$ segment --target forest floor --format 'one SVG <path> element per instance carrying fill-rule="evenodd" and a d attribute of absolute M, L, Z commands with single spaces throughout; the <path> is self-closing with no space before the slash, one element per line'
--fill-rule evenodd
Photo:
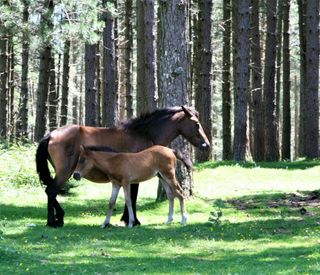
<path fill-rule="evenodd" d="M 96 184 L 84 180 L 71 189 L 69 195 L 57 197 L 66 212 L 64 228 L 55 229 L 46 227 L 46 196 L 36 177 L 34 161 L 34 146 L 0 150 L 0 274 L 141 274 L 300 274 L 320 274 L 320 172 L 319 161 L 304 161 L 272 163 L 250 163 L 236 164 L 232 162 L 210 162 L 197 166 L 194 176 L 195 196 L 186 201 L 189 223 L 185 226 L 180 225 L 179 203 L 176 199 L 175 223 L 169 225 L 165 225 L 168 209 L 168 202 L 155 203 L 157 184 L 156 179 L 141 184 L 138 202 L 138 216 L 143 225 L 130 229 L 125 227 L 119 222 L 124 203 L 123 196 L 120 196 L 115 213 L 111 220 L 113 225 L 103 230 L 99 227 L 104 219 L 111 188 L 111 184 Z"/>

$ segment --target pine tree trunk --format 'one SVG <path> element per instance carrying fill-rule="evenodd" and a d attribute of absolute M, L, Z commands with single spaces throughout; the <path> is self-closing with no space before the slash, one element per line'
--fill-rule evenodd
<path fill-rule="evenodd" d="M 66 40 L 64 45 L 63 64 L 62 86 L 61 104 L 60 121 L 60 127 L 65 125 L 67 124 L 68 112 L 68 104 L 69 84 L 70 64 L 69 59 L 70 61 L 70 40 Z"/>
<path fill-rule="evenodd" d="M 291 84 L 290 79 L 290 54 L 289 31 L 289 18 L 290 4 L 290 0 L 283 0 L 283 111 L 282 134 L 282 159 L 287 160 L 291 160 L 291 121 L 290 98 L 290 88 Z"/>
<path fill-rule="evenodd" d="M 306 114 L 307 111 L 306 106 L 306 93 L 305 89 L 306 83 L 305 85 L 306 79 L 306 49 L 306 6 L 307 0 L 297 0 L 298 4 L 299 18 L 299 28 L 300 50 L 300 105 L 299 134 L 299 156 L 301 157 L 305 155 L 305 136 Z"/>
<path fill-rule="evenodd" d="M 199 8 L 199 12 L 197 21 L 195 51 L 197 51 L 196 56 L 194 67 L 195 67 L 194 77 L 195 91 L 195 106 L 199 114 L 200 121 L 209 140 L 210 144 L 212 144 L 212 76 L 212 44 L 211 40 L 212 34 L 212 24 L 211 20 L 212 12 L 212 0 L 198 0 Z M 202 162 L 210 160 L 212 157 L 212 150 L 204 151 L 197 149 L 195 151 L 195 158 L 197 162 Z"/>
<path fill-rule="evenodd" d="M 305 154 L 307 158 L 317 158 L 319 155 L 319 53 L 320 55 L 319 46 L 319 0 L 307 0 L 306 19 L 306 80 L 305 84 L 306 100 L 306 114 L 305 121 L 306 123 L 304 128 L 305 134 Z"/>
<path fill-rule="evenodd" d="M 173 0 L 171 1 L 163 1 L 159 2 L 158 19 L 159 24 L 158 29 L 158 72 L 159 102 L 161 107 L 188 105 L 191 103 L 188 92 L 190 87 L 190 70 L 189 37 L 189 7 L 187 1 Z M 180 163 L 178 163 L 177 176 L 186 196 L 192 195 L 192 177 Z M 177 138 L 172 144 L 173 148 L 178 149 L 183 153 L 185 157 L 190 158 L 190 146 L 181 138 Z M 158 194 L 157 199 L 163 198 L 164 192 L 158 189 Z"/>
<path fill-rule="evenodd" d="M 14 50 L 13 40 L 12 35 L 9 40 L 9 73 L 8 86 L 9 90 L 8 105 L 8 131 L 9 141 L 13 141 L 15 133 L 15 125 L 14 118 L 15 120 L 14 107 L 15 104 L 14 99 L 15 92 L 14 73 L 15 73 Z"/>
<path fill-rule="evenodd" d="M 294 97 L 295 117 L 295 132 L 294 130 L 295 136 L 295 153 L 294 158 L 297 159 L 298 159 L 300 151 L 299 146 L 300 142 L 299 144 L 300 139 L 299 136 L 300 132 L 299 128 L 300 124 L 299 117 L 299 109 L 300 105 L 299 96 L 299 90 L 297 80 L 297 75 L 295 75 L 294 78 L 294 93 L 295 99 Z"/>
<path fill-rule="evenodd" d="M 78 112 L 79 108 L 78 105 L 79 99 L 78 101 L 80 91 L 79 90 L 79 73 L 77 69 L 77 62 L 78 58 L 77 49 L 78 45 L 75 43 L 73 43 L 72 52 L 72 62 L 74 69 L 74 73 L 73 82 L 75 89 L 73 92 L 72 97 L 72 123 L 75 124 L 80 124 L 78 119 L 79 117 Z"/>
<path fill-rule="evenodd" d="M 129 118 L 133 116 L 133 100 L 132 77 L 132 54 L 133 40 L 133 36 L 132 31 L 133 33 L 132 20 L 132 0 L 129 0 L 125 1 L 125 42 L 126 40 L 125 49 L 125 75 L 126 97 L 126 114 L 127 118 Z"/>
<path fill-rule="evenodd" d="M 264 141 L 264 130 L 263 107 L 263 101 L 262 78 L 261 52 L 260 39 L 260 26 L 259 9 L 259 5 L 260 1 L 256 0 L 251 0 L 251 5 L 252 9 L 251 16 L 251 58 L 252 90 L 252 101 L 253 123 L 253 161 L 262 161 L 264 158 L 264 150 L 265 146 Z"/>
<path fill-rule="evenodd" d="M 223 37 L 223 54 L 222 91 L 222 117 L 223 153 L 222 160 L 228 160 L 232 159 L 231 140 L 231 108 L 232 104 L 231 99 L 231 94 L 230 71 L 230 63 L 231 51 L 230 47 L 231 41 L 231 0 L 223 0 L 223 30 L 224 28 Z"/>
<path fill-rule="evenodd" d="M 57 92 L 56 78 L 55 63 L 55 56 L 53 53 L 52 56 L 50 66 L 50 79 L 49 94 L 48 98 L 49 104 L 49 108 L 48 112 L 49 116 L 49 127 L 50 131 L 51 131 L 55 130 L 58 126 L 57 119 L 58 106 L 59 100 Z"/>
<path fill-rule="evenodd" d="M 97 44 L 86 44 L 85 47 L 85 126 L 96 126 L 97 124 L 97 67 Z"/>
<path fill-rule="evenodd" d="M 47 3 L 48 9 L 47 13 L 43 14 L 41 20 L 41 24 L 43 24 L 43 31 L 46 32 L 42 35 L 46 38 L 45 39 L 43 47 L 40 52 L 40 63 L 37 94 L 36 107 L 35 135 L 34 135 L 35 141 L 39 141 L 44 135 L 46 131 L 47 99 L 48 95 L 50 70 L 51 54 L 51 41 L 49 41 L 51 35 L 50 34 L 53 28 L 52 18 L 51 17 L 53 13 L 54 7 L 53 0 L 49 0 Z"/>
<path fill-rule="evenodd" d="M 7 116 L 8 114 L 7 109 L 8 95 L 9 91 L 8 86 L 9 62 L 8 56 L 9 46 L 9 41 L 7 37 L 3 36 L 1 37 L 0 38 L 0 138 L 6 140 L 7 136 Z M 3 31 L 4 27 L 0 25 L 0 30 Z"/>
<path fill-rule="evenodd" d="M 264 89 L 265 133 L 265 142 L 266 146 L 265 159 L 268 161 L 277 161 L 279 158 L 279 149 L 277 137 L 277 128 L 276 105 L 275 83 L 276 63 L 276 58 L 277 36 L 276 30 L 277 22 L 277 0 L 270 0 L 267 4 L 267 31 L 266 38 L 265 59 L 264 82 Z"/>
<path fill-rule="evenodd" d="M 102 104 L 102 126 L 111 127 L 117 124 L 118 118 L 118 110 L 119 106 L 118 101 L 118 89 L 117 74 L 116 51 L 116 46 L 115 33 L 116 21 L 111 12 L 107 11 L 104 13 L 105 25 L 103 32 L 103 44 L 104 52 L 103 56 L 104 60 L 104 84 Z M 107 0 L 104 0 L 104 4 L 106 4 Z"/>
<path fill-rule="evenodd" d="M 16 125 L 16 137 L 19 139 L 27 139 L 28 135 L 28 100 L 29 96 L 28 83 L 29 61 L 29 56 L 30 46 L 29 37 L 27 31 L 23 31 L 22 35 L 22 39 L 21 70 L 21 87 L 20 94 L 19 111 L 17 120 Z M 23 1 L 24 6 L 23 9 L 23 24 L 27 26 L 29 19 L 29 5 L 28 1 Z"/>
<path fill-rule="evenodd" d="M 137 114 L 153 111 L 157 105 L 156 81 L 155 42 L 155 5 L 153 0 L 140 0 L 136 2 L 137 4 L 137 74 Z"/>
<path fill-rule="evenodd" d="M 234 132 L 233 159 L 237 161 L 244 161 L 246 156 L 247 136 L 247 110 L 248 104 L 247 100 L 248 96 L 249 74 L 249 8 L 249 0 L 240 0 L 238 6 L 239 4 L 239 17 L 237 33 L 238 33 L 237 46 L 237 53 L 236 57 L 237 61 L 235 69 L 235 86 L 236 90 L 235 103 Z"/>

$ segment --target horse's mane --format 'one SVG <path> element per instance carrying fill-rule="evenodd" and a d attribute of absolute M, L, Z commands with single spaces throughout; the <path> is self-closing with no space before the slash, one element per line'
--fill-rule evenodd
<path fill-rule="evenodd" d="M 125 130 L 130 131 L 149 137 L 149 132 L 152 127 L 153 126 L 157 126 L 155 127 L 160 128 L 162 123 L 170 117 L 176 113 L 182 110 L 181 107 L 172 107 L 168 108 L 158 109 L 152 112 L 148 112 L 140 115 L 140 116 L 128 120 L 123 122 L 120 127 Z"/>
<path fill-rule="evenodd" d="M 85 149 L 88 150 L 92 151 L 96 151 L 111 152 L 118 153 L 120 152 L 110 147 L 106 146 L 85 146 Z"/>

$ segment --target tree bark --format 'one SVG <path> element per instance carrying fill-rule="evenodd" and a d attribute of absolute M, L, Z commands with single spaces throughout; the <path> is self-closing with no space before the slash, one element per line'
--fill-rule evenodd
<path fill-rule="evenodd" d="M 42 15 L 41 22 L 43 29 L 43 35 L 46 39 L 40 53 L 40 63 L 38 85 L 37 93 L 36 110 L 35 133 L 34 137 L 35 141 L 39 141 L 44 135 L 46 130 L 47 101 L 49 85 L 49 76 L 51 57 L 51 48 L 52 48 L 50 39 L 51 35 L 50 33 L 53 28 L 52 17 L 54 6 L 53 0 L 48 0 L 50 1 L 46 1 L 48 9 L 46 14 Z M 49 31 L 49 35 L 45 32 Z"/>
<path fill-rule="evenodd" d="M 137 6 L 137 78 L 137 114 L 153 111 L 157 106 L 156 72 L 155 37 L 155 5 L 153 0 L 139 0 L 136 2 Z"/>
<path fill-rule="evenodd" d="M 97 126 L 97 44 L 86 44 L 85 47 L 85 126 Z"/>
<path fill-rule="evenodd" d="M 117 74 L 116 51 L 115 29 L 116 25 L 115 19 L 110 11 L 105 11 L 104 15 L 105 25 L 103 32 L 103 44 L 104 52 L 103 56 L 104 60 L 104 84 L 102 104 L 102 126 L 111 127 L 117 124 L 118 118 L 118 110 L 119 106 L 118 101 L 118 89 Z M 106 5 L 107 0 L 104 0 L 104 5 Z"/>
<path fill-rule="evenodd" d="M 194 74 L 195 94 L 195 106 L 199 114 L 200 121 L 211 145 L 212 143 L 212 87 L 212 44 L 211 40 L 212 36 L 212 24 L 211 20 L 212 12 L 212 0 L 198 0 L 199 9 L 196 32 L 195 54 L 197 58 L 195 60 L 196 64 L 194 64 L 195 70 Z M 197 149 L 195 151 L 195 158 L 197 162 L 202 162 L 210 160 L 212 157 L 212 150 L 204 151 Z"/>
<path fill-rule="evenodd" d="M 249 0 L 240 0 L 238 6 L 239 4 L 239 17 L 237 33 L 238 33 L 237 53 L 236 57 L 237 61 L 235 69 L 235 86 L 236 90 L 235 103 L 234 132 L 233 159 L 237 161 L 244 161 L 246 156 L 247 138 L 247 109 L 248 105 L 249 65 Z"/>
<path fill-rule="evenodd" d="M 267 4 L 267 30 L 266 39 L 265 58 L 264 81 L 264 102 L 265 110 L 264 108 L 265 120 L 265 143 L 266 147 L 265 158 L 268 161 L 275 161 L 279 160 L 279 149 L 277 137 L 277 128 L 276 105 L 275 82 L 276 58 L 277 36 L 276 30 L 277 22 L 277 0 L 270 0 Z"/>
<path fill-rule="evenodd" d="M 231 99 L 231 92 L 230 73 L 231 41 L 231 0 L 223 0 L 223 30 L 224 28 L 223 37 L 223 59 L 222 86 L 222 117 L 223 153 L 222 160 L 228 160 L 232 159 L 231 138 L 231 108 L 232 104 Z"/>
<path fill-rule="evenodd" d="M 260 0 L 251 0 L 251 5 L 252 9 L 251 16 L 251 58 L 252 92 L 252 101 L 253 123 L 253 161 L 262 161 L 264 158 L 265 145 L 264 140 L 263 97 L 262 80 L 261 48 L 260 43 L 260 27 L 259 8 Z"/>
<path fill-rule="evenodd" d="M 69 88 L 69 84 L 70 64 L 70 40 L 66 40 L 64 45 L 63 64 L 62 86 L 61 104 L 60 119 L 60 127 L 65 125 L 67 124 L 68 112 L 68 104 Z"/>
<path fill-rule="evenodd" d="M 21 66 L 21 85 L 20 94 L 19 111 L 17 120 L 16 125 L 16 137 L 19 139 L 27 139 L 28 135 L 28 102 L 29 96 L 28 83 L 29 61 L 29 55 L 30 47 L 29 34 L 27 29 L 25 27 L 22 34 L 22 43 Z M 29 5 L 28 1 L 23 1 L 23 24 L 26 26 L 29 20 Z"/>
<path fill-rule="evenodd" d="M 319 46 L 319 0 L 307 0 L 306 17 L 306 80 L 305 84 L 306 100 L 306 113 L 304 130 L 305 132 L 305 154 L 307 158 L 317 158 L 319 155 L 319 53 L 320 55 Z"/>
<path fill-rule="evenodd" d="M 283 60 L 283 111 L 282 134 L 282 159 L 287 160 L 291 160 L 291 120 L 290 99 L 290 88 L 291 84 L 290 79 L 290 57 L 289 28 L 290 0 L 283 0 Z"/>
<path fill-rule="evenodd" d="M 189 105 L 191 101 L 188 93 L 190 86 L 190 70 L 189 37 L 189 8 L 188 1 L 173 0 L 171 1 L 163 1 L 159 2 L 158 19 L 158 72 L 159 102 L 161 107 Z M 177 176 L 186 196 L 192 195 L 192 184 L 193 186 L 192 176 L 188 174 L 187 170 L 178 163 Z M 177 138 L 172 144 L 173 148 L 178 149 L 188 158 L 190 158 L 190 146 L 181 138 Z M 163 191 L 158 193 L 157 199 L 161 199 L 164 193 Z"/>

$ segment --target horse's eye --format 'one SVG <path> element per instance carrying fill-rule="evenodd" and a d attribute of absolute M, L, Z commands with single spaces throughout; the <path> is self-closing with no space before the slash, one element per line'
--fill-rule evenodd
<path fill-rule="evenodd" d="M 83 164 L 85 162 L 85 158 L 80 158 L 79 161 L 80 164 Z"/>

